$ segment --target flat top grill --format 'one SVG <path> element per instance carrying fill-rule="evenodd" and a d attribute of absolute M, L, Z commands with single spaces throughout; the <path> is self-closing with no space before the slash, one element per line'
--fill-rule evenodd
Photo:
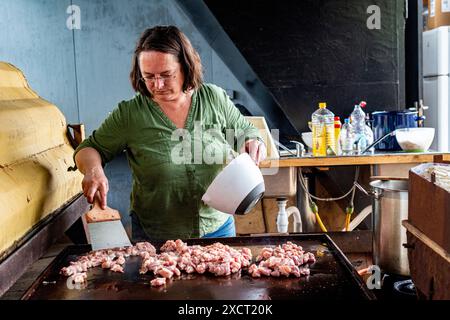
<path fill-rule="evenodd" d="M 141 258 L 137 256 L 128 258 L 124 266 L 124 273 L 117 273 L 98 267 L 89 269 L 87 283 L 80 285 L 74 285 L 64 276 L 59 274 L 60 269 L 92 249 L 89 245 L 69 246 L 61 252 L 36 280 L 21 299 L 61 299 L 94 300 L 98 299 L 119 300 L 159 300 L 163 299 L 174 300 L 259 300 L 282 299 L 310 300 L 321 299 L 345 299 L 349 298 L 358 300 L 375 299 L 375 295 L 368 289 L 348 260 L 330 238 L 324 234 L 295 234 L 297 235 L 198 239 L 189 239 L 185 241 L 190 245 L 207 245 L 218 241 L 236 248 L 247 247 L 252 250 L 254 260 L 264 246 L 275 246 L 290 241 L 302 246 L 304 250 L 315 254 L 317 261 L 310 265 L 311 275 L 306 277 L 270 277 L 252 278 L 244 268 L 241 273 L 228 276 L 218 277 L 211 274 L 187 274 L 183 272 L 179 279 L 168 280 L 164 287 L 151 287 L 149 283 L 155 276 L 151 273 L 143 275 L 139 274 Z M 162 243 L 153 243 L 158 250 Z M 318 250 L 322 253 L 317 255 Z"/>

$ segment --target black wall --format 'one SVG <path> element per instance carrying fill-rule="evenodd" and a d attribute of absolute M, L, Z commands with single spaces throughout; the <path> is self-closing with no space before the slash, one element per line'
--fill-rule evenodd
<path fill-rule="evenodd" d="M 254 0 L 229 0 L 225 1 L 205 0 L 205 3 L 263 83 L 269 90 L 297 130 L 305 132 L 312 112 L 317 108 L 318 102 L 326 101 L 333 112 L 342 118 L 348 116 L 357 102 L 367 100 L 369 113 L 376 110 L 395 110 L 405 108 L 404 87 L 404 45 L 405 5 L 403 0 L 327 0 L 268 1 Z M 378 5 L 380 9 L 380 29 L 369 29 L 366 23 L 371 14 L 366 12 L 369 5 Z"/>

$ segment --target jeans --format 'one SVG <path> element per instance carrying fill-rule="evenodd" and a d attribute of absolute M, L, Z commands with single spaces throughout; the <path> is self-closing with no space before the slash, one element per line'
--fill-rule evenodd
<path fill-rule="evenodd" d="M 229 215 L 231 216 L 226 220 L 224 224 L 215 231 L 204 235 L 203 238 L 228 237 L 232 237 L 236 236 L 236 232 L 235 227 L 234 220 L 233 216 Z M 137 216 L 134 212 L 130 212 L 132 227 L 132 242 L 137 243 L 135 242 L 148 241 L 150 242 L 157 239 L 151 239 L 144 230 Z"/>
<path fill-rule="evenodd" d="M 234 237 L 236 236 L 236 232 L 235 228 L 234 219 L 232 215 L 230 215 L 230 217 L 226 220 L 224 224 L 215 231 L 204 235 L 203 238 L 228 237 Z"/>

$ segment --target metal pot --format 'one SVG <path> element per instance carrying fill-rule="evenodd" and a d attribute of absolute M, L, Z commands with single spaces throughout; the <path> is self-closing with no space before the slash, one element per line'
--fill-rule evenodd
<path fill-rule="evenodd" d="M 406 229 L 403 228 L 401 221 L 407 219 L 408 215 L 408 180 L 377 180 L 370 183 L 373 189 L 373 212 L 372 216 L 373 228 L 373 256 L 374 264 L 379 266 L 382 272 L 408 276 L 410 272 L 409 270 L 408 255 L 407 249 L 402 246 L 407 242 L 406 237 Z"/>

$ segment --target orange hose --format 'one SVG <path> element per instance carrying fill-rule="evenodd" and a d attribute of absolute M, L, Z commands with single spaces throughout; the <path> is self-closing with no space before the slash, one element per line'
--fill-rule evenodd
<path fill-rule="evenodd" d="M 349 231 L 349 227 L 351 214 L 346 214 L 345 225 L 345 231 Z"/>

